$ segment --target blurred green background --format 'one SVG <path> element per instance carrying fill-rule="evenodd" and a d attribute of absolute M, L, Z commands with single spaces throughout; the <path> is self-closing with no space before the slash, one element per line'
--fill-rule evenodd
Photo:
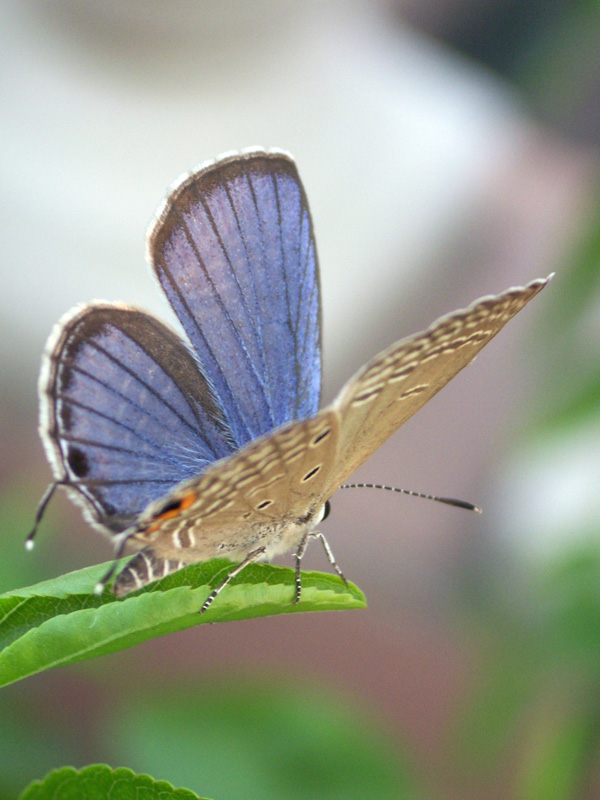
<path fill-rule="evenodd" d="M 0 695 L 0 799 L 9 798 L 54 767 L 101 762 L 134 769 L 219 800 L 223 798 L 412 798 L 556 800 L 600 797 L 600 607 L 599 480 L 600 188 L 598 165 L 600 134 L 600 5 L 596 2 L 489 0 L 275 3 L 10 1 L 0 23 L 3 72 L 0 121 L 2 186 L 1 408 L 1 592 L 109 558 L 109 547 L 61 496 L 48 510 L 33 555 L 22 548 L 49 473 L 36 432 L 38 362 L 52 324 L 74 303 L 100 298 L 142 305 L 169 318 L 143 265 L 143 231 L 166 186 L 178 173 L 226 149 L 258 144 L 288 148 L 296 156 L 311 202 L 320 253 L 324 297 L 325 399 L 376 350 L 479 297 L 557 270 L 553 282 L 461 375 L 387 443 L 359 472 L 360 479 L 468 499 L 484 507 L 483 518 L 409 498 L 347 492 L 336 498 L 324 529 L 346 574 L 368 594 L 369 610 L 205 626 L 74 667 L 55 670 L 4 689 Z M 316 553 L 307 566 L 326 569 Z"/>

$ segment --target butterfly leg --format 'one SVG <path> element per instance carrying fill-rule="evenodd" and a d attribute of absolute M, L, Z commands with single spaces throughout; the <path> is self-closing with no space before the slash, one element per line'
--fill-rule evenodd
<path fill-rule="evenodd" d="M 262 546 L 250 552 L 245 559 L 233 568 L 226 577 L 211 593 L 205 601 L 200 610 L 199 613 L 204 613 L 209 607 L 217 596 L 233 578 L 237 576 L 247 565 L 257 560 L 264 555 L 266 548 Z"/>
<path fill-rule="evenodd" d="M 296 605 L 300 600 L 302 588 L 301 583 L 301 562 L 306 550 L 308 542 L 310 538 L 316 538 L 320 540 L 329 562 L 347 587 L 348 582 L 339 566 L 334 558 L 332 550 L 323 533 L 318 531 L 314 532 L 311 531 L 305 534 L 302 539 L 295 555 L 295 580 L 296 592 L 294 602 Z"/>

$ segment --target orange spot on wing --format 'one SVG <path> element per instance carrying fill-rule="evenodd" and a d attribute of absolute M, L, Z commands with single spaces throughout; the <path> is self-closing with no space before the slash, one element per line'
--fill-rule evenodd
<path fill-rule="evenodd" d="M 175 518 L 181 514 L 181 512 L 188 508 L 196 501 L 197 497 L 196 493 L 193 490 L 184 495 L 174 504 L 165 511 L 155 517 L 153 523 L 145 529 L 149 532 L 153 532 L 159 529 L 165 521 Z"/>
<path fill-rule="evenodd" d="M 183 510 L 188 508 L 197 500 L 197 495 L 195 491 L 191 491 L 182 497 L 180 505 L 180 509 Z"/>

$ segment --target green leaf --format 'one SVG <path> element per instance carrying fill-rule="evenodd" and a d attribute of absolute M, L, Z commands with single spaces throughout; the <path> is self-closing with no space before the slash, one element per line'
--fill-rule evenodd
<path fill-rule="evenodd" d="M 364 595 L 353 583 L 347 587 L 336 575 L 314 572 L 302 572 L 302 597 L 300 603 L 294 605 L 294 573 L 293 569 L 263 564 L 250 565 L 225 588 L 204 614 L 197 613 L 211 590 L 221 582 L 231 568 L 231 561 L 217 559 L 192 565 L 119 600 L 107 591 L 100 598 L 93 594 L 94 586 L 107 570 L 106 564 L 81 570 L 23 589 L 0 594 L 0 687 L 54 666 L 63 665 L 121 650 L 155 637 L 201 624 L 308 611 L 362 608 L 366 606 Z"/>
<path fill-rule="evenodd" d="M 174 789 L 172 785 L 164 781 L 157 781 L 147 775 L 137 775 L 131 770 L 124 768 L 113 769 L 106 765 L 99 764 L 85 767 L 79 770 L 69 767 L 53 770 L 43 781 L 36 781 L 24 790 L 18 800 L 81 800 L 81 798 L 92 798 L 96 800 L 134 800 L 141 798 L 145 800 L 201 800 L 196 794 L 186 789 Z"/>

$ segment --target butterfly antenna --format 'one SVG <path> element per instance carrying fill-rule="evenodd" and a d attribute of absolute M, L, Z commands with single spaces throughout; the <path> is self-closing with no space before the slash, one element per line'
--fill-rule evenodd
<path fill-rule="evenodd" d="M 94 594 L 98 596 L 102 595 L 108 582 L 112 577 L 116 571 L 118 564 L 124 553 L 128 539 L 137 531 L 133 528 L 125 531 L 115 537 L 116 543 L 117 544 L 113 561 L 109 569 L 104 575 L 96 584 L 94 588 Z"/>
<path fill-rule="evenodd" d="M 358 488 L 381 489 L 430 500 L 473 511 L 480 514 L 482 513 L 482 509 L 469 502 L 453 498 L 441 497 L 386 485 L 382 485 L 369 483 L 354 483 L 341 485 L 339 488 L 343 489 Z"/>
<path fill-rule="evenodd" d="M 28 535 L 25 541 L 25 548 L 30 551 L 33 550 L 35 544 L 34 539 L 36 535 L 38 527 L 44 514 L 48 504 L 52 497 L 58 485 L 63 485 L 63 481 L 55 481 L 50 483 L 39 502 L 36 513 L 33 527 L 31 531 Z"/>

